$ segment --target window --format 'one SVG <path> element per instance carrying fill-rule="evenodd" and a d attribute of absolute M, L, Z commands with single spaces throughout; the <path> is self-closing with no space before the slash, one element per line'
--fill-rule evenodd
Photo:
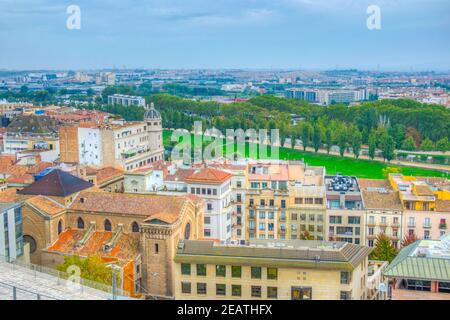
<path fill-rule="evenodd" d="M 235 278 L 241 278 L 241 275 L 242 271 L 241 266 L 233 266 L 231 267 L 232 271 L 232 277 Z"/>
<path fill-rule="evenodd" d="M 196 265 L 197 271 L 197 276 L 206 276 L 206 265 L 204 264 L 198 264 Z"/>
<path fill-rule="evenodd" d="M 431 222 L 430 224 L 430 218 L 426 217 L 424 223 L 424 227 L 430 227 Z"/>
<path fill-rule="evenodd" d="M 189 282 L 181 282 L 181 289 L 182 293 L 189 294 L 191 293 L 191 283 Z"/>
<path fill-rule="evenodd" d="M 226 285 L 224 284 L 216 284 L 216 295 L 226 295 Z"/>
<path fill-rule="evenodd" d="M 340 300 L 351 300 L 351 292 L 347 291 L 341 291 L 340 294 Z"/>
<path fill-rule="evenodd" d="M 232 285 L 232 296 L 236 296 L 240 297 L 241 295 L 241 285 Z"/>
<path fill-rule="evenodd" d="M 207 288 L 206 283 L 197 283 L 197 294 L 205 295 L 207 292 Z"/>
<path fill-rule="evenodd" d="M 251 296 L 254 297 L 261 297 L 261 286 L 251 286 Z"/>
<path fill-rule="evenodd" d="M 159 244 L 156 243 L 154 246 L 155 250 L 155 254 L 158 254 L 159 252 Z"/>
<path fill-rule="evenodd" d="M 58 236 L 61 232 L 62 234 L 63 229 L 62 220 L 59 220 L 58 225 Z"/>
<path fill-rule="evenodd" d="M 211 222 L 211 218 L 209 217 L 204 217 L 204 224 L 210 224 Z"/>
<path fill-rule="evenodd" d="M 80 216 L 77 221 L 77 228 L 80 229 L 84 229 L 84 221 Z"/>
<path fill-rule="evenodd" d="M 450 293 L 450 282 L 439 282 L 438 285 L 438 289 L 439 287 L 438 291 L 442 293 Z"/>
<path fill-rule="evenodd" d="M 422 291 L 431 291 L 431 281 L 416 280 L 408 279 L 410 280 L 406 280 L 406 288 L 407 290 Z"/>
<path fill-rule="evenodd" d="M 210 237 L 211 235 L 211 230 L 209 229 L 204 229 L 204 237 Z"/>
<path fill-rule="evenodd" d="M 281 201 L 280 205 L 282 209 L 286 208 L 286 200 L 281 200 Z"/>
<path fill-rule="evenodd" d="M 265 229 L 265 223 L 259 223 L 259 229 L 260 231 L 264 231 Z"/>
<path fill-rule="evenodd" d="M 216 265 L 216 277 L 225 277 L 226 275 L 226 266 L 224 265 Z"/>
<path fill-rule="evenodd" d="M 340 274 L 340 283 L 343 284 L 349 284 L 350 282 L 350 273 L 347 271 L 341 271 Z"/>
<path fill-rule="evenodd" d="M 317 204 L 323 204 L 323 199 L 321 198 L 314 198 L 314 203 Z"/>
<path fill-rule="evenodd" d="M 181 271 L 182 275 L 190 275 L 191 273 L 191 264 L 182 263 L 181 266 Z"/>
<path fill-rule="evenodd" d="M 291 299 L 294 300 L 311 300 L 312 298 L 312 288 L 310 287 L 292 287 L 291 290 Z"/>
<path fill-rule="evenodd" d="M 277 297 L 277 287 L 267 287 L 267 298 L 271 298 L 276 299 Z"/>
<path fill-rule="evenodd" d="M 291 216 L 291 220 L 296 221 L 297 219 L 297 214 L 296 213 L 292 213 Z"/>
<path fill-rule="evenodd" d="M 278 279 L 277 278 L 277 268 L 269 268 L 271 267 L 267 268 L 267 279 L 274 280 Z"/>
<path fill-rule="evenodd" d="M 139 226 L 137 222 L 133 222 L 132 225 L 132 232 L 134 233 L 138 233 L 139 231 Z"/>
<path fill-rule="evenodd" d="M 295 204 L 302 204 L 303 202 L 303 198 L 295 198 Z"/>
<path fill-rule="evenodd" d="M 409 220 L 408 225 L 410 226 L 414 226 L 415 225 L 415 221 L 414 217 L 409 217 Z"/>
<path fill-rule="evenodd" d="M 207 203 L 207 210 L 210 211 L 212 210 L 212 203 Z"/>
<path fill-rule="evenodd" d="M 104 230 L 106 231 L 110 231 L 112 230 L 112 226 L 110 221 L 107 218 L 104 222 Z"/>
<path fill-rule="evenodd" d="M 341 224 L 342 222 L 342 217 L 340 216 L 330 216 L 329 219 L 330 224 Z"/>
<path fill-rule="evenodd" d="M 184 238 L 185 239 L 189 239 L 190 237 L 190 223 L 187 223 L 185 227 Z"/>
<path fill-rule="evenodd" d="M 262 275 L 261 268 L 262 267 L 251 267 L 251 278 L 254 279 L 261 279 L 261 273 Z"/>
<path fill-rule="evenodd" d="M 269 201 L 269 206 L 274 207 L 274 201 L 275 200 L 271 199 Z"/>
<path fill-rule="evenodd" d="M 350 216 L 348 218 L 348 223 L 351 224 L 360 224 L 360 217 Z"/>

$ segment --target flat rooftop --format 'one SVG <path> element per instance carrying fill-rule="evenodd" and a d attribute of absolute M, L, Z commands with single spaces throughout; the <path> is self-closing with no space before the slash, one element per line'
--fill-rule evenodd
<path fill-rule="evenodd" d="M 230 244 L 203 240 L 184 240 L 179 243 L 177 254 L 177 258 L 181 261 L 184 256 L 191 256 L 193 261 L 201 261 L 202 258 L 209 257 L 214 257 L 211 261 L 213 262 L 217 260 L 231 258 L 230 262 L 236 262 L 236 259 L 242 259 L 242 264 L 253 263 L 259 263 L 284 266 L 289 267 L 301 266 L 305 267 L 310 266 L 329 268 L 354 268 L 371 253 L 372 248 L 363 246 L 356 245 L 345 242 L 317 241 L 295 240 L 257 240 L 251 241 L 245 244 Z"/>

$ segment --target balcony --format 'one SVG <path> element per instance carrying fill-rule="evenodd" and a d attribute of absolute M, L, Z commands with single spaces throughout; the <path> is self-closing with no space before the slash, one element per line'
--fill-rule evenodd
<path fill-rule="evenodd" d="M 367 238 L 370 239 L 374 239 L 378 236 L 374 235 L 368 235 Z"/>
<path fill-rule="evenodd" d="M 378 225 L 381 227 L 387 227 L 388 226 L 387 222 L 382 222 Z"/>
<path fill-rule="evenodd" d="M 431 228 L 431 224 L 423 224 L 423 228 L 426 229 L 430 229 Z"/>
<path fill-rule="evenodd" d="M 391 224 L 391 227 L 394 228 L 399 228 L 400 226 L 401 225 L 397 222 L 396 224 L 395 222 Z"/>
<path fill-rule="evenodd" d="M 375 222 L 368 222 L 367 225 L 369 227 L 375 227 L 376 223 L 375 225 Z"/>
<path fill-rule="evenodd" d="M 444 230 L 448 229 L 447 228 L 447 224 L 445 223 L 440 223 L 439 225 L 439 229 Z"/>
<path fill-rule="evenodd" d="M 413 221 L 412 223 L 408 223 L 408 227 L 411 228 L 415 228 L 416 226 L 416 225 Z"/>

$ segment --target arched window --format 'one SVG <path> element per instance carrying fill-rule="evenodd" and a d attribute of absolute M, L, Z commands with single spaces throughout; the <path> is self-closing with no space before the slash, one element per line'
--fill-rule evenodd
<path fill-rule="evenodd" d="M 84 229 L 84 221 L 80 216 L 77 221 L 77 228 L 80 229 Z"/>
<path fill-rule="evenodd" d="M 36 241 L 32 236 L 28 235 L 24 235 L 23 237 L 23 241 L 24 243 L 28 243 L 30 248 L 30 254 L 32 254 L 36 251 L 37 247 L 37 245 Z"/>
<path fill-rule="evenodd" d="M 62 234 L 63 228 L 62 220 L 59 220 L 58 225 L 58 236 L 61 232 Z"/>
<path fill-rule="evenodd" d="M 137 233 L 139 232 L 139 226 L 137 222 L 133 222 L 132 225 L 132 232 Z"/>
<path fill-rule="evenodd" d="M 104 222 L 104 230 L 107 231 L 112 231 L 112 227 L 111 223 L 107 218 Z"/>
<path fill-rule="evenodd" d="M 190 223 L 187 223 L 185 228 L 184 237 L 187 241 L 190 237 Z"/>

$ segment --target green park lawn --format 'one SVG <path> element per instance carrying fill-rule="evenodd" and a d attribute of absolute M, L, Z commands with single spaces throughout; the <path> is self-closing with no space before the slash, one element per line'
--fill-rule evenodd
<path fill-rule="evenodd" d="M 325 166 L 327 174 L 331 174 L 340 173 L 344 175 L 352 175 L 361 178 L 384 179 L 382 170 L 387 167 L 400 167 L 404 175 L 425 176 L 449 177 L 449 174 L 434 170 L 430 170 L 418 168 L 402 166 L 363 159 L 355 159 L 330 155 L 321 154 L 317 153 L 305 152 L 298 150 L 286 148 L 280 148 L 279 153 L 280 159 L 285 160 L 302 160 L 309 165 L 314 166 Z M 164 129 L 163 136 L 164 145 L 167 147 L 171 145 L 170 140 L 171 132 Z M 249 151 L 248 144 L 246 147 L 246 156 L 248 156 Z"/>

